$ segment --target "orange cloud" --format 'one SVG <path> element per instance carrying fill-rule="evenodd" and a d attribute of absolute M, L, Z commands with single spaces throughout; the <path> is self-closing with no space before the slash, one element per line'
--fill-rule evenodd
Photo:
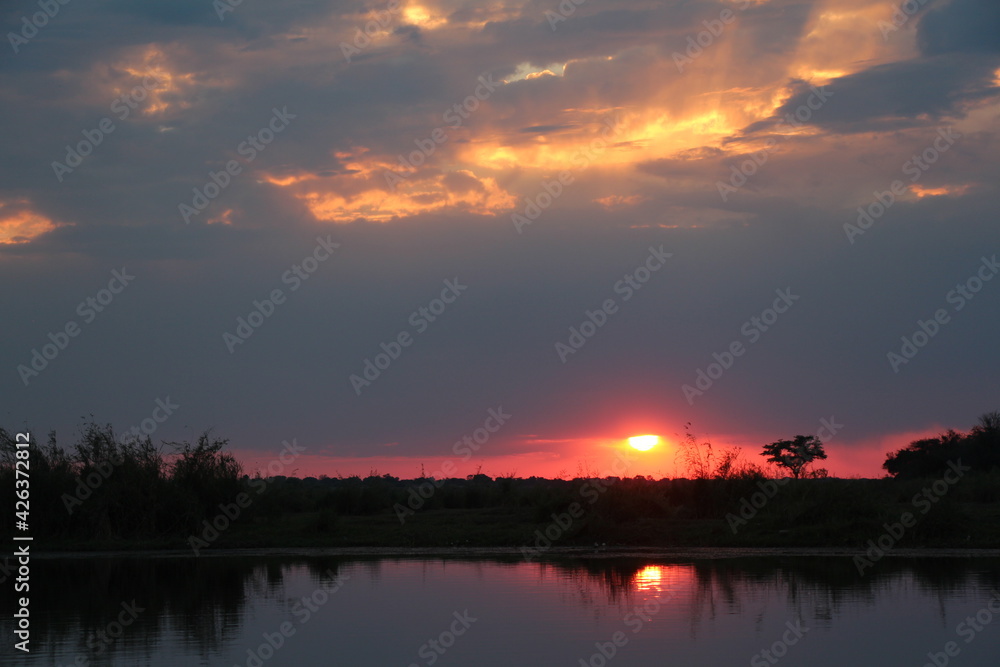
<path fill-rule="evenodd" d="M 472 170 L 464 169 L 442 172 L 426 169 L 400 174 L 399 165 L 386 158 L 370 157 L 368 148 L 359 147 L 335 155 L 344 161 L 344 171 L 330 177 L 306 172 L 264 175 L 263 181 L 287 189 L 305 204 L 318 220 L 342 223 L 364 218 L 379 223 L 429 212 L 450 209 L 484 215 L 494 214 L 514 208 L 517 200 L 515 196 L 505 191 L 493 176 L 477 176 Z M 391 186 L 386 178 L 388 171 L 401 175 Z"/>
<path fill-rule="evenodd" d="M 935 187 L 930 187 L 917 184 L 911 184 L 909 190 L 919 198 L 931 196 L 962 196 L 971 190 L 971 185 L 961 185 L 957 186 L 947 185 Z"/>
<path fill-rule="evenodd" d="M 593 200 L 607 210 L 612 210 L 625 207 L 630 207 L 636 204 L 647 200 L 647 198 L 639 195 L 630 195 L 626 196 L 620 195 L 609 195 L 609 196 L 598 198 Z"/>
<path fill-rule="evenodd" d="M 457 161 L 471 169 L 514 170 L 532 169 L 550 171 L 572 165 L 572 158 L 598 134 L 601 116 L 609 114 L 607 102 L 613 101 L 625 122 L 616 136 L 616 150 L 606 150 L 587 163 L 622 169 L 697 148 L 712 147 L 728 153 L 737 147 L 730 142 L 747 126 L 770 117 L 799 88 L 791 82 L 801 79 L 818 86 L 877 64 L 899 60 L 898 47 L 887 45 L 876 27 L 885 12 L 885 4 L 872 0 L 843 0 L 818 4 L 794 53 L 758 58 L 751 70 L 743 65 L 745 51 L 753 51 L 754 32 L 734 30 L 704 50 L 690 70 L 680 76 L 668 52 L 642 46 L 642 58 L 634 50 L 573 60 L 560 64 L 521 62 L 505 81 L 508 86 L 531 86 L 530 105 L 525 95 L 512 93 L 503 102 L 516 104 L 516 116 L 524 119 L 520 127 L 491 127 L 491 109 L 480 113 L 476 136 L 455 149 Z M 601 95 L 601 108 L 593 104 L 597 87 L 604 85 L 616 91 L 615 97 Z M 806 126 L 786 131 L 798 135 L 820 133 L 815 128 Z M 550 131 L 525 132 L 522 128 L 554 128 Z M 514 115 L 509 110 L 499 121 Z"/>
<path fill-rule="evenodd" d="M 440 14 L 432 14 L 433 10 L 416 3 L 411 3 L 402 10 L 403 18 L 407 24 L 414 25 L 419 27 L 424 30 L 433 29 L 445 24 L 448 22 L 448 18 Z"/>
<path fill-rule="evenodd" d="M 212 217 L 207 220 L 207 224 L 211 225 L 214 224 L 219 224 L 229 226 L 233 225 L 232 216 L 234 211 L 231 207 L 223 211 L 214 217 Z"/>
<path fill-rule="evenodd" d="M 483 215 L 492 214 L 508 210 L 516 204 L 516 198 L 502 189 L 492 177 L 479 178 L 472 171 L 459 170 L 454 172 L 413 179 L 398 186 L 395 193 L 377 189 L 367 190 L 352 196 L 330 191 L 311 191 L 302 196 L 310 210 L 317 219 L 335 222 L 348 222 L 361 218 L 382 222 L 442 209 L 455 209 Z"/>
<path fill-rule="evenodd" d="M 819 7 L 815 12 L 793 58 L 789 61 L 788 76 L 811 82 L 815 85 L 823 85 L 832 79 L 848 75 L 869 67 L 898 59 L 899 55 L 888 48 L 886 42 L 878 28 L 878 24 L 893 10 L 885 3 L 868 0 L 838 0 Z"/>
<path fill-rule="evenodd" d="M 793 53 L 766 54 L 747 67 L 743 53 L 754 50 L 755 30 L 732 30 L 699 55 L 698 62 L 680 76 L 669 52 L 653 44 L 562 61 L 519 62 L 494 98 L 488 101 L 461 130 L 463 139 L 452 141 L 392 190 L 385 184 L 385 170 L 400 170 L 392 158 L 357 149 L 339 155 L 347 172 L 329 176 L 311 173 L 273 173 L 263 180 L 291 191 L 318 219 L 341 222 L 362 218 L 383 221 L 449 208 L 485 214 L 502 212 L 535 188 L 540 179 L 566 169 L 574 172 L 596 166 L 608 184 L 625 182 L 636 165 L 704 150 L 717 151 L 716 160 L 750 151 L 758 139 L 741 137 L 743 128 L 773 117 L 782 104 L 800 89 L 802 80 L 818 86 L 873 65 L 901 59 L 900 43 L 887 44 L 876 27 L 886 8 L 875 0 L 839 0 L 818 2 Z M 454 18 L 436 0 L 406 1 L 386 30 L 385 40 L 394 40 L 392 25 L 407 23 L 440 33 L 468 35 L 471 20 L 512 19 L 526 8 L 497 5 Z M 567 200 L 584 196 L 608 209 L 636 204 L 638 200 L 612 198 L 618 193 L 604 189 L 567 196 Z M 328 42 L 346 29 L 320 20 L 306 40 Z M 780 131 L 804 139 L 823 134 L 818 128 L 806 125 Z M 607 136 L 605 122 L 616 116 L 614 135 Z M 603 138 L 607 144 L 595 149 L 595 142 Z M 811 150 L 812 142 L 796 149 Z M 770 3 L 760 0 L 751 4 L 764 6 Z M 452 39 L 438 34 L 438 41 Z"/>
<path fill-rule="evenodd" d="M 126 50 L 111 63 L 100 63 L 84 76 L 83 97 L 74 101 L 97 106 L 109 106 L 109 115 L 120 120 L 138 117 L 165 118 L 193 108 L 205 90 L 218 90 L 234 87 L 236 80 L 214 72 L 183 71 L 177 64 L 180 56 L 160 45 L 144 45 Z M 68 71 L 56 72 L 57 78 L 69 81 L 78 75 Z"/>
<path fill-rule="evenodd" d="M 11 201 L 0 200 L 0 245 L 9 245 L 27 243 L 42 235 L 55 229 L 58 225 L 48 218 L 30 209 L 27 200 L 19 199 Z"/>

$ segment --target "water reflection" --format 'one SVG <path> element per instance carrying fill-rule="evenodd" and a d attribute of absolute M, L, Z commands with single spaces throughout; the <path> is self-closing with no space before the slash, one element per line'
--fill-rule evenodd
<path fill-rule="evenodd" d="M 661 565 L 648 565 L 637 571 L 633 577 L 635 590 L 640 592 L 647 591 L 662 591 L 661 585 L 664 575 L 668 568 Z"/>
<path fill-rule="evenodd" d="M 353 658 L 341 664 L 408 664 L 417 661 L 416 648 L 454 610 L 473 609 L 484 618 L 463 641 L 471 652 L 487 651 L 501 621 L 539 644 L 532 655 L 564 656 L 566 664 L 578 664 L 574 651 L 592 651 L 591 640 L 615 629 L 637 606 L 654 600 L 658 616 L 629 649 L 637 656 L 646 644 L 654 652 L 653 638 L 676 646 L 683 635 L 688 651 L 709 651 L 724 636 L 726 642 L 766 636 L 777 619 L 801 619 L 810 629 L 835 633 L 837 624 L 889 607 L 905 614 L 917 603 L 936 617 L 943 632 L 954 625 L 956 600 L 977 600 L 1000 588 L 1000 563 L 989 559 L 885 559 L 877 570 L 860 578 L 849 558 L 751 558 L 672 561 L 605 558 L 526 563 L 512 559 L 374 558 L 251 556 L 36 559 L 32 564 L 32 656 L 14 653 L 9 642 L 0 649 L 4 664 L 89 665 L 141 664 L 239 664 L 261 635 L 293 617 L 290 610 L 305 596 L 342 575 L 349 579 L 316 628 L 301 632 L 294 648 L 277 655 L 268 665 L 290 664 L 294 651 L 318 651 L 335 636 Z M 2 597 L 0 631 L 12 638 L 13 596 Z M 121 629 L 124 605 L 141 610 Z M 551 625 L 543 631 L 532 626 L 544 621 Z"/>

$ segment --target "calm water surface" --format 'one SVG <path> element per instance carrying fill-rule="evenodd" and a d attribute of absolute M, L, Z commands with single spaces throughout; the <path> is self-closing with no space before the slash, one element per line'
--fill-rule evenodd
<path fill-rule="evenodd" d="M 996 558 L 886 559 L 862 578 L 847 557 L 775 557 L 669 561 L 649 558 L 579 559 L 544 564 L 496 560 L 274 556 L 148 557 L 35 559 L 32 564 L 32 652 L 29 656 L 11 649 L 13 597 L 4 590 L 2 665 L 90 665 L 397 666 L 695 666 L 738 665 L 923 667 L 936 653 L 938 665 L 974 667 L 1000 665 L 1000 564 Z"/>

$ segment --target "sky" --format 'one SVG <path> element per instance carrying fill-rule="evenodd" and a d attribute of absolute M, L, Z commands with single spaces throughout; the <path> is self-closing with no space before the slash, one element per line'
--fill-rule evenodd
<path fill-rule="evenodd" d="M 831 475 L 879 477 L 886 452 L 946 428 L 967 429 L 1000 403 L 996 374 L 1000 294 L 997 174 L 1000 169 L 1000 6 L 993 0 L 730 0 L 506 0 L 292 1 L 277 3 L 194 0 L 17 2 L 1 10 L 6 44 L 0 47 L 0 121 L 5 129 L 0 164 L 0 424 L 69 445 L 89 418 L 161 442 L 191 441 L 207 429 L 228 441 L 248 470 L 264 470 L 294 443 L 295 457 L 284 475 L 391 474 L 407 478 L 451 468 L 461 475 L 683 474 L 675 459 L 685 428 L 717 446 L 739 446 L 757 464 L 763 443 L 814 433 L 825 442 Z M 627 436 L 660 434 L 659 446 L 621 461 Z"/>

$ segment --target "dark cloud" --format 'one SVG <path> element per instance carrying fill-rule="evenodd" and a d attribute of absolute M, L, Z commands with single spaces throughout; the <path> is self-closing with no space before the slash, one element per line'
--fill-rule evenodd
<path fill-rule="evenodd" d="M 918 26 L 918 42 L 921 52 L 926 55 L 938 55 L 946 53 L 1000 53 L 1000 4 L 989 0 L 954 0 L 939 7 L 935 5 L 923 15 Z"/>
<path fill-rule="evenodd" d="M 207 3 L 200 0 L 179 0 L 171 2 L 149 2 L 137 3 L 126 0 L 112 0 L 106 4 L 108 10 L 138 17 L 150 22 L 181 26 L 220 26 L 221 22 L 211 2 Z M 231 13 L 227 11 L 221 15 L 225 17 Z M 230 6 L 226 1 L 225 6 Z"/>
<path fill-rule="evenodd" d="M 563 124 L 561 125 L 540 125 L 522 128 L 518 131 L 525 133 L 535 133 L 539 134 L 552 133 L 575 128 L 578 126 L 571 124 Z"/>
<path fill-rule="evenodd" d="M 920 125 L 933 124 L 963 116 L 970 106 L 1000 93 L 993 75 L 1000 59 L 957 55 L 945 55 L 875 66 L 835 80 L 822 88 L 830 93 L 829 99 L 822 101 L 823 95 L 804 82 L 792 82 L 796 91 L 777 111 L 774 117 L 777 121 L 801 111 L 806 123 L 841 132 L 887 131 Z M 747 128 L 752 131 L 769 125 L 765 123 Z M 819 109 L 810 111 L 809 104 Z"/>

